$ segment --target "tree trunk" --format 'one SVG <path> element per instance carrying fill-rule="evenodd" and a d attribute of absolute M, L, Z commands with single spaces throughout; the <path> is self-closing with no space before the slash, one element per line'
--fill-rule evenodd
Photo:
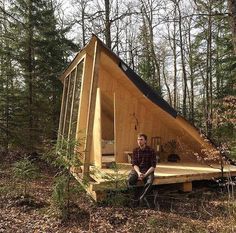
<path fill-rule="evenodd" d="M 9 44 L 8 40 L 4 39 L 4 33 L 5 33 L 7 29 L 5 9 L 5 1 L 1 1 L 1 5 L 0 6 L 3 10 L 0 15 L 1 21 L 2 19 L 2 24 L 0 25 L 1 43 L 3 51 L 2 55 L 1 53 L 0 64 L 0 75 L 2 83 L 1 88 L 4 101 L 0 104 L 4 107 L 0 110 L 4 110 L 2 112 L 2 120 L 4 128 L 6 129 L 2 135 L 2 137 L 4 149 L 5 154 L 8 154 L 9 144 L 9 122 L 10 116 L 9 112 L 10 96 L 9 90 L 10 92 L 10 77 L 9 75 L 11 64 L 10 58 L 8 52 L 7 55 L 4 51 L 9 51 Z"/>
<path fill-rule="evenodd" d="M 177 56 L 176 36 L 177 38 L 176 32 L 176 28 L 177 26 L 176 21 L 177 15 L 176 8 L 176 4 L 174 3 L 173 24 L 173 29 L 171 28 L 169 23 L 167 24 L 168 30 L 168 40 L 173 56 L 173 92 L 173 106 L 176 110 L 177 108 L 177 60 L 178 54 Z"/>
<path fill-rule="evenodd" d="M 81 15 L 82 13 L 81 18 L 82 32 L 82 41 L 84 47 L 86 43 L 85 33 L 86 35 L 85 28 L 85 7 L 83 4 L 82 9 Z"/>
<path fill-rule="evenodd" d="M 174 92 L 174 106 L 173 106 L 176 110 L 177 106 L 177 58 L 176 41 L 176 21 L 174 21 L 173 38 L 173 48 L 174 64 L 174 86 L 173 84 L 174 90 L 173 90 Z M 176 18 L 176 7 L 175 5 L 174 12 L 174 18 Z"/>
<path fill-rule="evenodd" d="M 110 0 L 105 0 L 105 35 L 106 43 L 107 47 L 111 49 L 111 30 L 110 26 L 111 28 L 110 13 Z"/>
<path fill-rule="evenodd" d="M 189 57 L 189 61 L 190 77 L 190 113 L 189 117 L 190 121 L 194 124 L 194 117 L 195 119 L 194 112 L 194 100 L 195 102 L 194 95 L 194 79 L 193 62 L 193 55 L 191 37 L 191 32 L 190 28 L 192 24 L 192 20 L 189 21 L 188 35 Z"/>
<path fill-rule="evenodd" d="M 172 101 L 171 92 L 169 86 L 167 82 L 165 71 L 165 65 L 163 61 L 162 70 L 163 75 L 162 73 L 164 81 L 167 91 L 169 99 L 169 103 L 172 107 Z M 164 58 L 162 59 L 164 60 Z"/>
<path fill-rule="evenodd" d="M 228 5 L 229 15 L 229 19 L 231 26 L 232 36 L 232 40 L 234 48 L 234 52 L 236 55 L 236 0 L 228 0 Z"/>
<path fill-rule="evenodd" d="M 28 124 L 29 130 L 29 144 L 30 150 L 32 150 L 32 146 L 33 128 L 33 34 L 32 15 L 32 0 L 29 0 L 28 13 L 28 19 L 27 32 L 28 36 L 27 41 L 27 73 L 28 79 L 27 77 L 28 89 L 28 108 L 29 120 Z"/>
<path fill-rule="evenodd" d="M 207 71 L 206 69 L 206 118 L 207 134 L 210 138 L 211 134 L 212 128 L 212 17 L 211 15 L 212 11 L 211 6 L 210 4 L 209 9 L 208 25 L 207 36 L 207 57 L 206 62 L 207 62 L 206 67 Z"/>
<path fill-rule="evenodd" d="M 153 76 L 156 79 L 153 81 L 157 82 L 158 90 L 158 92 L 161 96 L 161 85 L 160 74 L 161 72 L 160 67 L 160 63 L 157 57 L 155 50 L 154 36 L 153 27 L 154 27 L 153 22 L 153 5 L 152 7 L 153 2 L 152 1 L 148 3 L 150 5 L 148 10 L 146 4 L 143 0 L 141 2 L 142 6 L 141 6 L 143 18 L 144 22 L 146 19 L 147 23 L 148 32 L 147 39 L 148 39 L 147 43 L 150 50 L 149 52 L 150 52 L 152 60 L 152 62 L 155 68 Z"/>
<path fill-rule="evenodd" d="M 9 76 L 10 75 L 6 74 L 6 106 L 5 110 L 6 118 L 6 133 L 5 146 L 5 150 L 6 154 L 8 154 L 9 144 L 9 122 L 10 116 L 9 111 L 10 107 L 9 105 L 10 101 L 9 96 L 10 98 L 9 89 L 10 91 L 9 82 Z M 8 60 L 8 65 L 7 65 L 9 68 L 10 64 L 10 59 L 6 59 Z"/>
<path fill-rule="evenodd" d="M 179 27 L 179 36 L 180 44 L 181 62 L 182 69 L 183 85 L 183 105 L 182 110 L 184 118 L 185 117 L 187 117 L 187 107 L 186 103 L 187 99 L 187 77 L 185 63 L 184 47 L 183 43 L 182 26 L 182 18 L 181 11 L 179 6 L 179 2 L 176 1 L 176 5 L 178 10 L 179 23 L 178 21 Z"/>

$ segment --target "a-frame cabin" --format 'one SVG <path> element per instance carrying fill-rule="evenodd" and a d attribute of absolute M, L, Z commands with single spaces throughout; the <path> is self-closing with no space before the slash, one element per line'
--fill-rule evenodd
<path fill-rule="evenodd" d="M 74 170 L 75 177 L 80 181 L 85 176 L 90 177 L 88 190 L 95 200 L 99 200 L 98 193 L 108 188 L 112 188 L 111 180 L 108 180 L 98 173 L 105 174 L 114 172 L 108 166 L 113 161 L 121 165 L 120 172 L 126 175 L 131 168 L 129 164 L 129 157 L 137 143 L 136 139 L 139 132 L 147 134 L 149 144 L 157 151 L 160 161 L 156 167 L 154 184 L 171 184 L 178 183 L 183 184 L 183 189 L 190 191 L 192 187 L 192 181 L 199 180 L 207 180 L 220 177 L 222 174 L 227 175 L 230 171 L 232 175 L 236 175 L 236 167 L 231 165 L 225 165 L 222 173 L 221 168 L 222 161 L 220 157 L 211 143 L 200 135 L 199 131 L 180 115 L 163 99 L 159 96 L 130 68 L 94 35 L 89 43 L 77 54 L 60 78 L 64 84 L 58 138 L 61 139 L 82 141 L 81 147 L 76 149 L 80 151 L 78 156 L 83 165 L 80 173 Z M 175 152 L 178 156 L 175 162 L 169 157 L 168 144 L 169 148 L 174 146 Z M 210 154 L 218 155 L 214 161 L 207 160 Z"/>

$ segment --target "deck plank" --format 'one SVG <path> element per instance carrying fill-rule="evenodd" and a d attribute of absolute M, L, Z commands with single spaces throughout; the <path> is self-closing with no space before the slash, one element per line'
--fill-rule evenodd
<path fill-rule="evenodd" d="M 210 180 L 221 177 L 220 165 L 216 164 L 208 166 L 204 164 L 197 164 L 167 163 L 159 163 L 155 171 L 155 176 L 154 185 L 179 183 L 190 182 L 198 180 Z M 91 167 L 92 174 L 92 178 L 97 182 L 93 186 L 93 190 L 106 189 L 106 187 L 111 187 L 112 179 L 112 175 L 116 174 L 117 177 L 118 175 L 120 180 L 124 180 L 127 178 L 128 174 L 132 167 L 128 164 L 119 164 L 120 167 L 116 173 L 114 171 L 113 169 L 105 168 L 99 170 Z M 224 176 L 227 177 L 230 173 L 232 176 L 236 176 L 236 166 L 226 165 L 224 169 Z"/>

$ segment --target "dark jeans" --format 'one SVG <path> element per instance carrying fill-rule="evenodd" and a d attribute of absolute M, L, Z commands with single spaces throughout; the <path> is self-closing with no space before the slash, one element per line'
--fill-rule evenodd
<path fill-rule="evenodd" d="M 153 172 L 148 175 L 148 176 L 143 179 L 144 184 L 145 184 L 140 196 L 139 199 L 142 200 L 145 196 L 146 195 L 150 192 L 154 179 L 154 172 Z M 133 187 L 137 184 L 138 180 L 138 175 L 136 171 L 134 170 L 133 170 L 129 173 L 128 178 L 128 187 L 132 188 Z"/>

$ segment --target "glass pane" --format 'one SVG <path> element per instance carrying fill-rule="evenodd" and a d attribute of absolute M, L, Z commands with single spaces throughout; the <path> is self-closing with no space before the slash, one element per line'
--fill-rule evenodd
<path fill-rule="evenodd" d="M 83 64 L 84 62 L 82 61 L 77 65 L 75 85 L 74 99 L 73 103 L 73 107 L 71 121 L 71 139 L 75 139 L 76 135 L 77 124 L 78 114 L 80 100 L 81 86 L 82 77 L 83 69 Z"/>
<path fill-rule="evenodd" d="M 68 87 L 67 104 L 65 118 L 66 116 L 65 121 L 65 125 L 63 134 L 64 138 L 64 139 L 68 139 L 69 127 L 71 111 L 71 107 L 73 94 L 74 80 L 75 75 L 73 75 L 73 71 L 69 77 L 70 79 Z"/>
<path fill-rule="evenodd" d="M 65 112 L 67 98 L 67 94 L 68 88 L 69 77 L 67 76 L 64 80 L 63 95 L 62 104 L 60 121 L 59 134 L 59 141 L 61 140 L 61 136 L 63 135 L 64 128 Z"/>
<path fill-rule="evenodd" d="M 68 135 L 68 139 L 70 142 L 70 139 L 74 139 L 71 136 L 72 119 L 72 115 L 74 100 L 74 95 L 75 89 L 76 69 L 74 69 L 71 73 L 71 87 L 70 85 L 71 98 L 70 109 L 68 109 L 69 113 L 68 111 L 69 117 L 69 122 Z"/>

